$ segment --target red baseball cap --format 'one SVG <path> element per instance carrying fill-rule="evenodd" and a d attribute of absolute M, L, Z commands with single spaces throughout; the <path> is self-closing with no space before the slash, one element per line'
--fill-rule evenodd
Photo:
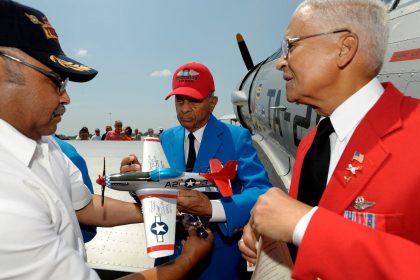
<path fill-rule="evenodd" d="M 183 65 L 178 68 L 175 72 L 173 76 L 172 85 L 172 91 L 166 96 L 165 100 L 166 100 L 173 95 L 179 95 L 189 97 L 201 101 L 208 97 L 210 93 L 215 91 L 215 89 L 213 77 L 209 69 L 204 65 L 196 62 L 192 62 Z"/>

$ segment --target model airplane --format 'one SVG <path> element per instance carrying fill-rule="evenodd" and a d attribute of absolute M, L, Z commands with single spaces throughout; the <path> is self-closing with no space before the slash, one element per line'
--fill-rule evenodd
<path fill-rule="evenodd" d="M 144 189 L 163 188 L 185 188 L 190 189 L 208 187 L 210 188 L 216 186 L 223 197 L 228 197 L 233 195 L 229 179 L 230 180 L 236 177 L 236 173 L 237 161 L 231 160 L 223 167 L 220 161 L 216 159 L 211 159 L 210 162 L 211 173 L 194 173 L 179 171 L 169 168 L 159 168 L 146 172 L 115 173 L 107 176 L 101 176 L 95 181 L 104 188 L 106 187 L 121 191 L 137 192 Z"/>
<path fill-rule="evenodd" d="M 143 169 L 148 171 L 138 172 L 118 173 L 109 175 L 105 175 L 105 158 L 103 175 L 98 177 L 96 181 L 102 188 L 102 206 L 104 201 L 104 192 L 106 187 L 121 191 L 128 191 L 137 202 L 141 203 L 146 233 L 147 247 L 147 252 L 149 256 L 153 258 L 172 255 L 174 251 L 175 232 L 177 216 L 176 206 L 177 190 L 184 188 L 189 189 L 204 188 L 204 191 L 214 191 L 215 186 L 223 197 L 228 197 L 233 195 L 230 183 L 231 179 L 235 178 L 236 174 L 237 160 L 230 161 L 223 167 L 221 163 L 218 159 L 211 159 L 209 163 L 210 169 L 210 173 L 195 173 L 179 171 L 172 168 L 168 168 L 169 165 L 158 138 L 150 137 L 146 137 L 144 141 L 143 150 Z M 181 213 L 184 226 L 194 226 L 198 235 L 205 240 L 208 236 L 205 226 L 201 221 L 200 217 L 186 213 Z"/>

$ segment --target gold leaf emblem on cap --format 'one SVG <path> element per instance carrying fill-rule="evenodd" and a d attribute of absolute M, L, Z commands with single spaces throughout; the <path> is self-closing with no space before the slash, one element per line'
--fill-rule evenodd
<path fill-rule="evenodd" d="M 84 65 L 78 64 L 68 61 L 66 61 L 55 56 L 56 55 L 51 55 L 50 58 L 50 60 L 61 65 L 62 66 L 66 68 L 72 69 L 76 71 L 82 72 L 86 72 L 92 70 L 90 67 Z"/>
<path fill-rule="evenodd" d="M 38 24 L 42 27 L 47 39 L 58 39 L 58 36 L 55 30 L 51 25 L 48 20 L 47 17 L 44 16 L 40 21 L 36 16 L 25 13 L 25 14 L 33 24 Z"/>

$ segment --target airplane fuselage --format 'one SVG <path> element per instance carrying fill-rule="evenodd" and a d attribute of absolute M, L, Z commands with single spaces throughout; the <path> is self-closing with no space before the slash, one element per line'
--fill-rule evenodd
<path fill-rule="evenodd" d="M 158 169 L 151 172 L 135 172 L 122 174 L 120 173 L 106 176 L 106 186 L 112 189 L 123 191 L 132 191 L 134 192 L 142 189 L 161 188 L 184 188 L 188 189 L 207 188 L 203 191 L 217 191 L 214 183 L 199 175 L 200 173 L 179 172 L 168 169 Z"/>

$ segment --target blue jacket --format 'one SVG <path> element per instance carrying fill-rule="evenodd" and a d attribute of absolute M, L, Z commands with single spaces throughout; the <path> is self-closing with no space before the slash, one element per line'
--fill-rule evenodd
<path fill-rule="evenodd" d="M 209 172 L 209 159 L 218 158 L 224 165 L 230 160 L 238 160 L 237 177 L 232 183 L 233 196 L 228 198 L 220 198 L 226 214 L 226 222 L 212 224 L 212 229 L 215 235 L 214 249 L 208 259 L 190 275 L 190 279 L 243 279 L 246 274 L 245 261 L 241 258 L 237 243 L 240 236 L 240 231 L 250 218 L 249 213 L 259 196 L 267 191 L 271 186 L 264 168 L 258 157 L 255 149 L 252 145 L 251 137 L 249 131 L 241 127 L 230 125 L 217 120 L 212 114 L 204 131 L 200 147 L 194 167 L 193 172 Z M 160 137 L 162 146 L 171 168 L 185 171 L 184 141 L 185 129 L 182 125 L 166 130 Z"/>

